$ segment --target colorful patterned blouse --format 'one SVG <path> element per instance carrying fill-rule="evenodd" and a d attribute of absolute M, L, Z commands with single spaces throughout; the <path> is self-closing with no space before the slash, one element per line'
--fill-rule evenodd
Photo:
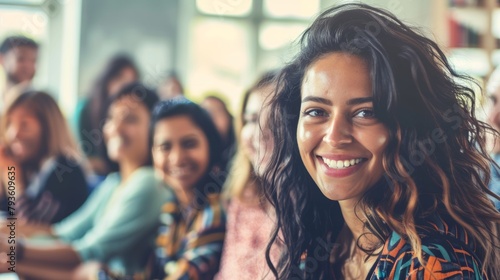
<path fill-rule="evenodd" d="M 394 232 L 386 242 L 379 258 L 368 275 L 367 279 L 373 280 L 382 279 L 413 279 L 417 280 L 438 279 L 488 279 L 482 269 L 482 263 L 474 253 L 475 247 L 473 241 L 462 227 L 454 223 L 446 222 L 442 218 L 435 217 L 432 221 L 428 222 L 426 226 L 419 229 L 420 236 L 422 241 L 422 253 L 425 265 L 421 264 L 413 254 L 411 245 Z"/>
<path fill-rule="evenodd" d="M 174 200 L 163 205 L 163 213 L 161 217 L 162 226 L 160 228 L 157 240 L 156 259 L 152 275 L 149 279 L 162 279 L 197 280 L 212 279 L 219 269 L 219 264 L 222 252 L 225 231 L 226 217 L 220 202 L 218 195 L 211 195 L 206 203 L 201 207 L 181 210 L 179 203 Z"/>

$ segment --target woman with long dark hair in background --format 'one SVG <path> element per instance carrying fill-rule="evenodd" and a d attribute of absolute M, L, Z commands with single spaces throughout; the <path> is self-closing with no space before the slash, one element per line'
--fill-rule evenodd
<path fill-rule="evenodd" d="M 92 87 L 88 100 L 84 103 L 78 116 L 78 134 L 82 150 L 88 158 L 92 170 L 98 175 L 105 176 L 110 172 L 118 170 L 118 166 L 108 157 L 102 132 L 102 128 L 106 120 L 106 116 L 109 104 L 108 102 L 123 86 L 139 79 L 139 72 L 137 67 L 132 59 L 126 55 L 122 54 L 118 54 L 110 59 Z"/>
<path fill-rule="evenodd" d="M 79 152 L 76 142 L 62 113 L 56 102 L 49 94 L 38 91 L 29 90 L 16 95 L 7 103 L 0 122 L 0 190 L 1 210 L 13 213 L 19 223 L 24 223 L 48 225 L 61 221 L 80 207 L 85 201 L 88 195 L 88 188 L 86 179 L 87 163 Z"/>
<path fill-rule="evenodd" d="M 275 225 L 274 213 L 268 201 L 264 195 L 263 189 L 266 185 L 261 179 L 262 174 L 269 161 L 272 150 L 271 132 L 267 129 L 268 109 L 267 103 L 275 92 L 276 85 L 275 80 L 279 71 L 270 71 L 263 74 L 245 93 L 242 106 L 238 120 L 238 148 L 230 170 L 228 179 L 225 184 L 225 199 L 227 203 L 227 227 L 223 253 L 221 263 L 221 268 L 215 279 L 223 280 L 228 279 L 272 279 L 273 275 L 266 264 L 265 251 Z M 277 247 L 273 252 L 272 260 L 276 260 L 279 252 Z"/>

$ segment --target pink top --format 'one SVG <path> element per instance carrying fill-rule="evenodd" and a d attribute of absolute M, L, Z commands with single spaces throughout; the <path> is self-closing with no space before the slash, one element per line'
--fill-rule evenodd
<path fill-rule="evenodd" d="M 274 227 L 273 217 L 258 205 L 246 204 L 235 198 L 231 202 L 228 207 L 227 212 L 226 237 L 225 238 L 220 270 L 214 279 L 219 280 L 228 280 L 237 279 L 241 280 L 270 279 L 276 279 L 267 264 L 265 256 L 265 251 Z M 272 259 L 278 260 L 277 250 L 273 250 Z"/>

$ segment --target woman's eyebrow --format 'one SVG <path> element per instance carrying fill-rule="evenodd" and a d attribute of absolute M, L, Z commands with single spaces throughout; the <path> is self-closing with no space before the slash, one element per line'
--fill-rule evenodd
<path fill-rule="evenodd" d="M 370 102 L 373 102 L 373 97 L 364 97 L 362 98 L 355 98 L 351 99 L 346 102 L 347 105 L 357 105 Z"/>
<path fill-rule="evenodd" d="M 308 102 L 310 101 L 324 104 L 332 106 L 332 102 L 328 99 L 320 97 L 314 96 L 307 96 L 302 99 L 302 103 Z"/>
<path fill-rule="evenodd" d="M 312 96 L 306 96 L 306 97 L 302 99 L 302 103 L 308 102 L 310 101 L 324 104 L 332 106 L 332 102 L 328 99 L 320 97 Z M 373 97 L 363 97 L 361 98 L 355 98 L 351 99 L 346 102 L 347 105 L 356 105 L 371 102 L 373 102 Z"/>

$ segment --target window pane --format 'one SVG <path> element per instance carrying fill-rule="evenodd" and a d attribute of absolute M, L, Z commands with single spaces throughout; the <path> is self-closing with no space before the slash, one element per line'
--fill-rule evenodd
<path fill-rule="evenodd" d="M 191 34 L 189 41 L 189 57 L 186 80 L 186 89 L 190 98 L 199 99 L 209 91 L 217 91 L 218 93 L 227 97 L 228 105 L 231 109 L 235 110 L 239 103 L 239 98 L 244 89 L 243 86 L 248 83 L 247 79 L 250 72 L 252 59 L 250 48 L 250 28 L 247 22 L 239 20 L 223 20 L 202 18 L 198 18 L 193 22 Z"/>
<path fill-rule="evenodd" d="M 46 0 L 0 0 L 0 4 L 27 4 L 34 5 L 41 4 Z"/>
<path fill-rule="evenodd" d="M 301 18 L 306 19 L 314 17 L 318 13 L 320 9 L 320 0 L 296 0 L 292 1 L 288 0 L 264 0 L 264 13 L 268 16 L 278 18 Z"/>
<path fill-rule="evenodd" d="M 210 14 L 218 15 L 225 16 L 223 15 L 236 16 L 244 16 L 249 14 L 252 6 L 252 0 L 196 0 L 196 5 L 198 10 L 203 13 Z"/>
<path fill-rule="evenodd" d="M 269 22 L 265 22 L 260 26 L 259 37 L 259 44 L 262 49 L 269 50 L 273 50 L 282 48 L 291 44 L 295 42 L 303 31 L 306 29 L 307 25 L 299 23 L 283 23 Z"/>
<path fill-rule="evenodd" d="M 12 34 L 22 34 L 37 40 L 45 37 L 48 26 L 48 15 L 43 11 L 30 8 L 25 9 L 21 8 L 0 8 L 0 35 L 1 39 Z"/>
<path fill-rule="evenodd" d="M 496 9 L 493 13 L 492 17 L 492 30 L 494 37 L 498 40 L 500 40 L 500 9 Z M 500 48 L 500 44 L 497 44 L 497 48 Z"/>

